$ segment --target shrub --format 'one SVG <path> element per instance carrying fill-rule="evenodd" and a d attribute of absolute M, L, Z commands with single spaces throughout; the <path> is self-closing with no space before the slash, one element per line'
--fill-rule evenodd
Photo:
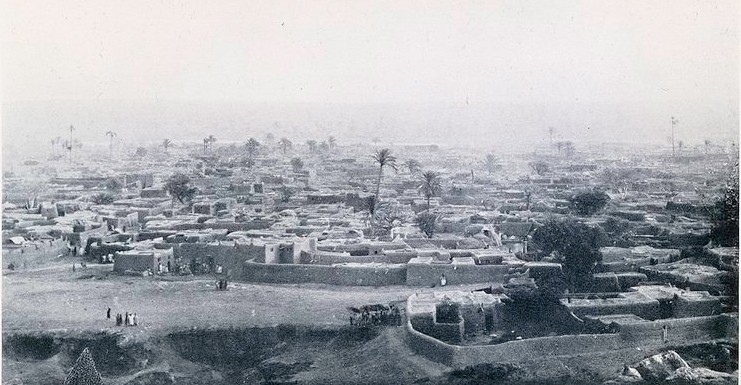
<path fill-rule="evenodd" d="M 585 287 L 589 283 L 594 267 L 601 259 L 599 248 L 608 244 L 608 238 L 604 230 L 598 227 L 592 227 L 570 218 L 562 221 L 548 220 L 545 225 L 537 229 L 533 235 L 533 241 L 537 246 L 542 254 L 554 254 L 556 258 L 562 265 L 567 284 L 573 290 Z"/>
<path fill-rule="evenodd" d="M 596 190 L 578 193 L 569 199 L 569 208 L 579 215 L 590 216 L 600 211 L 606 206 L 610 199 L 608 195 L 602 191 Z"/>

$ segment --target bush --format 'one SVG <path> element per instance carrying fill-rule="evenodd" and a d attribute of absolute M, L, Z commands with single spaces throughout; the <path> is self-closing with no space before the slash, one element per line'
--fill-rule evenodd
<path fill-rule="evenodd" d="M 189 187 L 190 179 L 187 175 L 180 173 L 175 173 L 165 182 L 165 188 L 172 197 L 183 203 L 190 201 L 194 198 L 197 192 L 197 189 Z"/>
<path fill-rule="evenodd" d="M 438 215 L 428 212 L 423 212 L 418 214 L 415 220 L 416 224 L 425 235 L 430 239 L 434 235 L 436 224 L 439 219 Z"/>
<path fill-rule="evenodd" d="M 537 175 L 542 176 L 549 172 L 549 166 L 546 162 L 542 161 L 534 161 L 536 162 L 531 162 L 529 165 L 533 172 L 535 172 Z"/>
<path fill-rule="evenodd" d="M 600 211 L 606 206 L 610 199 L 608 195 L 602 191 L 596 190 L 583 192 L 573 195 L 569 200 L 569 208 L 576 213 L 583 216 L 590 216 Z"/>
<path fill-rule="evenodd" d="M 115 201 L 115 197 L 111 194 L 107 193 L 99 193 L 94 195 L 93 195 L 91 199 L 94 203 L 100 205 L 107 204 L 111 204 Z"/>
<path fill-rule="evenodd" d="M 565 279 L 569 287 L 574 290 L 586 287 L 591 279 L 591 275 L 596 264 L 601 261 L 600 247 L 610 244 L 605 231 L 598 227 L 592 227 L 571 218 L 563 221 L 548 220 L 545 225 L 537 229 L 533 235 L 533 241 L 537 246 L 542 254 L 549 255 L 554 253 L 557 261 L 561 263 L 563 268 Z"/>
<path fill-rule="evenodd" d="M 713 226 L 711 230 L 711 237 L 714 242 L 722 246 L 738 247 L 739 243 L 739 193 L 738 164 L 737 162 L 726 185 L 725 192 L 723 198 L 715 202 L 711 214 L 711 218 L 713 221 Z"/>

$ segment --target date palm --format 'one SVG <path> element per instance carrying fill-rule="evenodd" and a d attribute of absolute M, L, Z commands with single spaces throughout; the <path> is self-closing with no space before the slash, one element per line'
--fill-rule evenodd
<path fill-rule="evenodd" d="M 105 135 L 109 138 L 109 157 L 112 157 L 113 142 L 113 138 L 117 136 L 117 135 L 115 132 L 111 131 L 107 131 Z"/>
<path fill-rule="evenodd" d="M 165 153 L 167 153 L 169 148 L 172 144 L 172 141 L 169 139 L 165 138 L 164 140 L 163 138 L 162 146 L 164 147 Z"/>
<path fill-rule="evenodd" d="M 288 150 L 289 150 L 293 147 L 293 143 L 288 139 L 284 137 L 283 138 L 282 137 L 278 143 L 278 144 L 284 156 L 285 156 Z"/>
<path fill-rule="evenodd" d="M 384 148 L 375 152 L 372 156 L 374 160 L 379 166 L 379 172 L 377 180 L 375 193 L 376 201 L 377 203 L 379 200 L 380 185 L 383 174 L 384 167 L 389 167 L 395 170 L 397 169 L 396 162 L 396 157 L 392 155 L 391 150 Z"/>
<path fill-rule="evenodd" d="M 312 154 L 316 152 L 317 146 L 317 141 L 315 140 L 308 140 L 306 143 L 309 148 L 310 152 Z"/>
<path fill-rule="evenodd" d="M 69 129 L 70 135 L 70 139 L 66 147 L 69 152 L 70 156 L 70 162 L 71 164 L 73 159 L 72 154 L 73 134 L 73 133 L 76 129 L 72 126 L 74 125 L 70 125 Z"/>
<path fill-rule="evenodd" d="M 336 146 L 336 139 L 335 137 L 330 135 L 328 139 L 328 142 L 330 150 L 333 150 Z"/>
<path fill-rule="evenodd" d="M 257 154 L 258 150 L 261 145 L 256 139 L 252 138 L 250 138 L 245 144 L 245 148 L 248 154 L 249 159 L 253 159 L 256 154 Z"/>
<path fill-rule="evenodd" d="M 417 160 L 413 159 L 407 159 L 403 164 L 403 166 L 407 169 L 410 174 L 414 174 L 420 171 L 421 167 L 421 165 Z"/>
<path fill-rule="evenodd" d="M 498 168 L 500 167 L 499 160 L 494 154 L 487 154 L 485 161 L 485 166 L 488 173 L 490 175 Z"/>
<path fill-rule="evenodd" d="M 421 180 L 422 184 L 417 188 L 425 197 L 427 201 L 427 206 L 429 210 L 430 207 L 430 201 L 432 197 L 439 196 L 442 192 L 442 186 L 440 177 L 439 173 L 432 171 L 425 171 L 421 176 Z"/>

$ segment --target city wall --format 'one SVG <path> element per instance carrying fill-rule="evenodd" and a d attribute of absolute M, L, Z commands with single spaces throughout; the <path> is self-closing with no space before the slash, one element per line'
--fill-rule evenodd
<path fill-rule="evenodd" d="M 278 283 L 318 283 L 348 286 L 375 286 L 404 285 L 406 280 L 406 266 L 402 265 L 372 266 L 349 266 L 337 265 L 333 266 L 321 265 L 291 264 L 269 264 L 259 263 L 254 260 L 250 260 L 243 264 L 242 279 L 249 282 Z"/>
<path fill-rule="evenodd" d="M 453 367 L 462 367 L 484 363 L 501 363 L 531 360 L 535 357 L 560 356 L 597 353 L 640 347 L 645 350 L 667 346 L 686 344 L 720 338 L 737 338 L 738 318 L 727 315 L 663 320 L 621 325 L 618 334 L 601 334 L 567 335 L 527 339 L 507 342 L 495 345 L 465 346 L 451 345 L 421 333 L 413 328 L 411 321 L 407 320 L 406 329 L 410 348 L 417 353 L 429 359 Z M 666 324 L 668 330 L 666 343 L 663 339 L 663 328 Z"/>
<path fill-rule="evenodd" d="M 432 264 L 423 264 L 411 263 L 407 265 L 406 278 L 406 284 L 410 286 L 429 286 L 435 284 L 440 284 L 441 277 L 444 273 L 448 285 L 455 285 L 477 283 L 504 282 L 505 276 L 511 266 L 503 265 Z"/>

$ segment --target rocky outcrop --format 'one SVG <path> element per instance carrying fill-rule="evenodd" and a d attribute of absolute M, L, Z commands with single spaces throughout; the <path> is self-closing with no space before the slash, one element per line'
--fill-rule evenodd
<path fill-rule="evenodd" d="M 706 368 L 696 368 L 684 367 L 678 369 L 671 375 L 666 378 L 665 381 L 668 385 L 729 385 L 737 383 L 737 376 L 732 374 L 714 371 Z"/>
<path fill-rule="evenodd" d="M 672 350 L 671 350 L 649 357 L 639 362 L 635 367 L 643 379 L 652 382 L 657 382 L 665 379 L 674 373 L 677 369 L 684 368 L 690 368 L 686 361 L 679 356 L 679 354 Z"/>

